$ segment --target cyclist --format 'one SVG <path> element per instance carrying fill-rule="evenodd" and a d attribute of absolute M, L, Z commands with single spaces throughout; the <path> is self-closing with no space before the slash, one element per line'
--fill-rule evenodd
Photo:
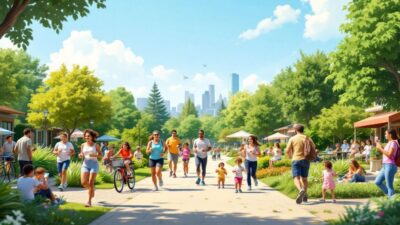
<path fill-rule="evenodd" d="M 128 176 L 131 176 L 132 174 L 132 172 L 129 165 L 132 163 L 132 157 L 133 157 L 132 153 L 131 148 L 128 142 L 125 142 L 122 146 L 122 148 L 118 151 L 114 157 L 118 155 L 120 155 L 124 163 L 127 173 Z"/>
<path fill-rule="evenodd" d="M 10 135 L 8 136 L 6 136 L 6 142 L 3 144 L 2 155 L 4 157 L 6 168 L 9 168 L 13 159 L 13 150 L 15 147 L 16 143 L 12 140 L 12 136 Z"/>

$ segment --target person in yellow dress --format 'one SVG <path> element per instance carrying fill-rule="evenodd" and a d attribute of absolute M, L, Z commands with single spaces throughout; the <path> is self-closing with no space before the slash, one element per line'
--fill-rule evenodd
<path fill-rule="evenodd" d="M 225 182 L 225 177 L 227 174 L 227 172 L 225 168 L 224 169 L 224 164 L 223 162 L 219 163 L 218 168 L 219 169 L 216 169 L 217 176 L 218 180 L 218 189 L 220 189 L 222 184 L 222 188 L 224 188 Z"/>

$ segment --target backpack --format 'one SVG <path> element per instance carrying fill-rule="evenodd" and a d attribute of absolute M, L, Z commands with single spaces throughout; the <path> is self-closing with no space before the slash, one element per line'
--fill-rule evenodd
<path fill-rule="evenodd" d="M 397 148 L 394 161 L 395 161 L 396 166 L 399 167 L 400 167 L 400 151 L 399 147 L 400 148 L 398 140 L 396 140 Z"/>
<path fill-rule="evenodd" d="M 312 140 L 308 137 L 306 137 L 304 143 L 304 156 L 306 160 L 311 161 L 315 161 L 317 157 L 315 145 Z"/>

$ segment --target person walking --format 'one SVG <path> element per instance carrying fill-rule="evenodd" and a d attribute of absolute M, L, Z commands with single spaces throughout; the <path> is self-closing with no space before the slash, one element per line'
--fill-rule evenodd
<path fill-rule="evenodd" d="M 176 130 L 172 130 L 171 133 L 171 137 L 166 140 L 166 144 L 168 148 L 168 157 L 169 161 L 170 177 L 173 176 L 175 179 L 176 177 L 177 163 L 178 163 L 179 155 L 179 148 L 181 143 L 180 142 L 179 138 L 177 136 L 177 132 Z"/>
<path fill-rule="evenodd" d="M 88 189 L 88 201 L 84 207 L 92 207 L 92 199 L 95 195 L 95 182 L 97 174 L 99 171 L 99 166 L 98 159 L 102 159 L 102 154 L 99 145 L 96 144 L 95 141 L 98 135 L 97 133 L 91 129 L 87 129 L 83 132 L 86 143 L 85 141 L 81 146 L 81 151 L 79 157 L 84 159 L 82 164 L 81 171 L 81 183 L 84 188 Z"/>
<path fill-rule="evenodd" d="M 198 135 L 199 135 L 197 139 L 195 139 L 193 146 L 194 146 L 195 160 L 197 177 L 196 184 L 200 184 L 204 186 L 205 185 L 205 181 L 204 181 L 206 174 L 208 152 L 212 149 L 211 144 L 209 140 L 205 138 L 205 134 L 204 130 L 200 129 L 198 133 Z"/>
<path fill-rule="evenodd" d="M 247 175 L 247 184 L 249 192 L 252 188 L 252 184 L 251 180 L 253 177 L 254 184 L 255 186 L 259 185 L 256 177 L 257 165 L 257 157 L 261 155 L 261 153 L 259 147 L 260 145 L 257 140 L 257 136 L 251 135 L 248 139 L 248 144 L 244 146 L 244 148 L 242 154 L 244 156 L 245 160 L 245 167 Z"/>
<path fill-rule="evenodd" d="M 315 145 L 311 139 L 304 134 L 304 126 L 297 123 L 294 127 L 296 135 L 290 138 L 287 147 L 287 153 L 288 157 L 292 159 L 292 172 L 294 183 L 297 188 L 299 192 L 296 198 L 296 203 L 300 204 L 308 201 L 307 191 L 308 185 L 308 176 L 310 165 L 310 161 L 306 160 L 305 153 L 306 142 L 310 145 L 315 149 Z"/>
<path fill-rule="evenodd" d="M 23 167 L 28 164 L 32 165 L 32 139 L 31 141 L 32 136 L 32 132 L 29 128 L 25 128 L 23 132 L 24 136 L 19 139 L 16 144 L 14 149 L 14 153 L 18 155 L 18 161 L 20 169 L 20 175 L 23 176 Z"/>
<path fill-rule="evenodd" d="M 67 171 L 70 164 L 70 157 L 75 154 L 75 152 L 74 147 L 71 142 L 68 142 L 68 134 L 64 132 L 59 135 L 61 136 L 60 137 L 61 141 L 57 143 L 56 144 L 54 148 L 53 152 L 57 157 L 57 167 L 60 178 L 60 184 L 58 188 L 60 191 L 64 191 L 67 187 Z"/>
<path fill-rule="evenodd" d="M 13 152 L 16 145 L 16 144 L 13 140 L 11 135 L 7 135 L 9 136 L 6 136 L 6 141 L 4 142 L 1 154 L 3 157 L 3 161 L 4 159 L 7 170 L 9 170 L 11 165 L 11 160 L 12 162 L 14 158 L 13 156 Z"/>
<path fill-rule="evenodd" d="M 160 135 L 158 131 L 153 131 L 152 135 L 150 136 L 146 151 L 149 156 L 149 166 L 151 169 L 152 180 L 154 185 L 154 191 L 158 191 L 157 179 L 158 177 L 158 183 L 161 188 L 163 186 L 162 171 L 164 160 L 163 156 L 167 148 L 164 142 L 160 139 Z"/>
<path fill-rule="evenodd" d="M 382 160 L 383 166 L 375 180 L 375 184 L 390 198 L 395 194 L 395 190 L 393 185 L 396 172 L 397 172 L 396 159 L 397 154 L 399 154 L 399 146 L 398 137 L 395 129 L 388 129 L 385 133 L 385 138 L 389 141 L 383 149 L 381 142 L 377 141 L 376 148 L 384 155 Z"/>

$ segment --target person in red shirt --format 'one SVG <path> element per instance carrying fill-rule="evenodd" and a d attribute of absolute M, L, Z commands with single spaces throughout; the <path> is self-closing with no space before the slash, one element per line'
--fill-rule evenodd
<path fill-rule="evenodd" d="M 128 142 L 125 142 L 122 146 L 120 150 L 118 151 L 114 157 L 118 155 L 121 157 L 125 165 L 127 172 L 128 176 L 130 176 L 132 174 L 129 166 L 131 164 L 133 155 L 132 154 L 131 148 Z"/>

